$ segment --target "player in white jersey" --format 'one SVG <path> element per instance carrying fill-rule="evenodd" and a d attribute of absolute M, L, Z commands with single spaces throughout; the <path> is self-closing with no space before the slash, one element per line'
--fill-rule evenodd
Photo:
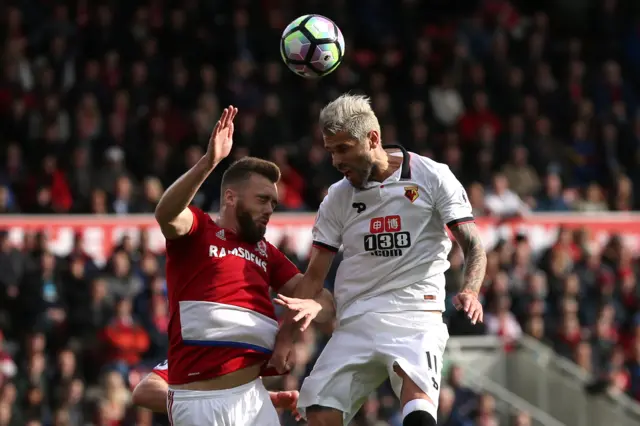
<path fill-rule="evenodd" d="M 379 123 L 365 96 L 344 95 L 324 107 L 320 115 L 325 147 L 331 153 L 334 165 L 346 177 L 332 186 L 319 209 L 313 232 L 314 243 L 307 271 L 295 294 L 296 298 L 278 297 L 279 303 L 291 309 L 290 320 L 305 328 L 321 308 L 311 298 L 322 290 L 325 277 L 336 252 L 342 245 L 345 255 L 336 275 L 334 295 L 337 306 L 338 326 L 301 389 L 298 408 L 311 426 L 348 424 L 368 396 L 388 377 L 403 406 L 403 426 L 431 426 L 436 424 L 443 353 L 449 336 L 441 315 L 445 308 L 445 271 L 449 268 L 448 255 L 452 245 L 447 233 L 448 228 L 465 253 L 465 284 L 454 300 L 456 308 L 464 310 L 473 323 L 483 320 L 482 307 L 477 298 L 485 273 L 486 255 L 473 220 L 471 207 L 463 187 L 447 166 L 405 150 L 399 146 L 382 146 Z M 272 363 L 278 370 L 285 367 L 291 347 L 293 325 L 287 332 L 286 326 L 279 335 Z"/>

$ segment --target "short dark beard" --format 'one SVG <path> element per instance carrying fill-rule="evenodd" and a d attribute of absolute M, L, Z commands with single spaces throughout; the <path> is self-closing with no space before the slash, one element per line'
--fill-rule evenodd
<path fill-rule="evenodd" d="M 255 244 L 262 240 L 266 232 L 266 228 L 256 224 L 250 214 L 245 210 L 239 206 L 238 207 L 236 213 L 236 218 L 239 226 L 238 233 L 240 238 L 244 241 L 250 244 Z"/>
<path fill-rule="evenodd" d="M 379 167 L 374 161 L 371 166 L 367 178 L 368 182 L 370 180 L 372 180 L 372 178 L 380 173 Z"/>
<path fill-rule="evenodd" d="M 365 168 L 360 169 L 362 172 L 361 176 L 362 176 L 361 184 L 359 185 L 358 189 L 363 189 L 366 185 L 371 179 L 371 178 L 376 171 L 376 166 L 377 165 L 373 164 L 372 165 Z"/>

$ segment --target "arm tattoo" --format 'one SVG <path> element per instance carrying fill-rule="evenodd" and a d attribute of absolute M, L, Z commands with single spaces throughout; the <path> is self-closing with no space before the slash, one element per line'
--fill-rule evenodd
<path fill-rule="evenodd" d="M 485 277 L 487 260 L 486 253 L 481 240 L 476 224 L 472 222 L 466 222 L 452 227 L 451 231 L 456 241 L 460 246 L 464 254 L 465 267 L 463 291 L 471 291 L 477 294 L 480 290 Z"/>

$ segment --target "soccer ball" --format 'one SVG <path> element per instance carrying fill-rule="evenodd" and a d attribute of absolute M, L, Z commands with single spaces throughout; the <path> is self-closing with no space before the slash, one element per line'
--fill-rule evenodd
<path fill-rule="evenodd" d="M 332 21 L 324 16 L 311 14 L 298 17 L 285 28 L 281 38 L 280 49 L 282 58 L 287 66 L 297 75 L 307 78 L 315 78 L 324 76 L 334 71 L 342 61 L 345 49 L 345 44 L 343 36 L 337 25 Z"/>

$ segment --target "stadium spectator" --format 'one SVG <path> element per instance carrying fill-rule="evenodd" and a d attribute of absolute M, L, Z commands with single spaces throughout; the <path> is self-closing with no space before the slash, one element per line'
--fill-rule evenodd
<path fill-rule="evenodd" d="M 520 197 L 509 188 L 509 182 L 504 174 L 496 174 L 493 179 L 493 184 L 491 190 L 485 197 L 485 206 L 491 215 L 501 218 L 507 218 L 521 215 L 528 211 L 528 207 Z"/>
<path fill-rule="evenodd" d="M 105 362 L 112 368 L 116 368 L 126 374 L 130 368 L 138 365 L 146 351 L 149 349 L 150 341 L 148 333 L 132 316 L 132 304 L 130 299 L 122 298 L 115 303 L 115 315 L 108 325 L 102 330 L 101 339 L 104 343 Z M 160 327 L 162 327 L 162 320 L 158 320 Z M 155 328 L 160 328 L 155 323 Z M 167 328 L 165 324 L 163 328 Z"/>

